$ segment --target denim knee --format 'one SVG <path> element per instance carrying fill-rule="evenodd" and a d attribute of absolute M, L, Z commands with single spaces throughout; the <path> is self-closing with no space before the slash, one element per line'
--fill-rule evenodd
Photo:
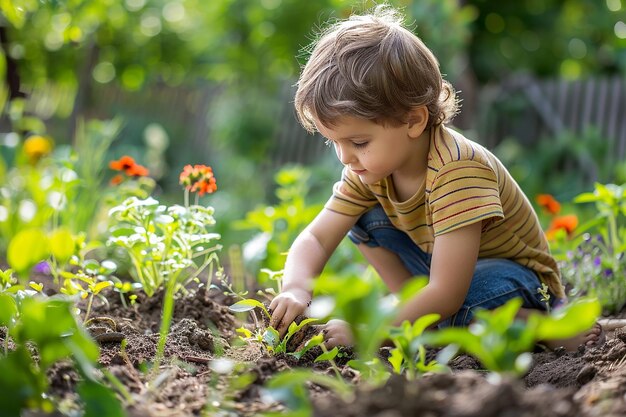
<path fill-rule="evenodd" d="M 479 309 L 492 310 L 503 305 L 513 298 L 522 298 L 522 308 L 544 310 L 558 302 L 558 298 L 551 296 L 547 306 L 538 290 L 541 286 L 541 282 L 534 271 L 508 259 L 478 259 L 468 293 L 462 306 L 457 313 L 439 323 L 438 327 L 459 326 L 466 326 L 470 324 L 474 317 L 475 312 Z"/>
<path fill-rule="evenodd" d="M 354 244 L 365 244 L 371 247 L 376 247 L 381 246 L 376 239 L 376 235 L 380 233 L 384 233 L 384 229 L 395 229 L 395 228 L 380 205 L 377 205 L 363 214 L 349 232 L 348 237 Z"/>

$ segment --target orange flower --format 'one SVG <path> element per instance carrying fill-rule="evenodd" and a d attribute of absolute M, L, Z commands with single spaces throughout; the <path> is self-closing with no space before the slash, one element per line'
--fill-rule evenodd
<path fill-rule="evenodd" d="M 136 163 L 132 157 L 125 155 L 127 156 L 122 156 L 119 160 L 110 162 L 109 165 L 110 168 L 117 171 L 123 171 L 128 176 L 133 177 L 146 176 L 149 174 L 149 170 L 145 167 Z"/>
<path fill-rule="evenodd" d="M 547 240 L 553 240 L 558 230 L 564 229 L 568 236 L 572 234 L 578 225 L 578 219 L 576 215 L 571 214 L 571 215 L 558 216 L 553 219 L 546 233 Z"/>
<path fill-rule="evenodd" d="M 124 180 L 124 178 L 123 176 L 118 174 L 119 175 L 115 175 L 110 181 L 110 184 L 114 186 L 121 184 Z"/>
<path fill-rule="evenodd" d="M 537 203 L 548 213 L 552 215 L 555 215 L 559 213 L 561 209 L 561 205 L 552 195 L 548 194 L 539 194 L 536 198 Z"/>
<path fill-rule="evenodd" d="M 141 165 L 137 164 L 135 164 L 125 171 L 128 176 L 135 177 L 147 176 L 149 174 L 149 170 L 145 167 Z"/>
<path fill-rule="evenodd" d="M 211 167 L 204 165 L 185 165 L 185 166 L 179 177 L 179 182 L 187 191 L 196 192 L 201 196 L 206 193 L 214 193 L 217 189 L 216 181 Z"/>
<path fill-rule="evenodd" d="M 117 171 L 124 171 L 128 169 L 129 169 L 136 164 L 135 160 L 132 157 L 128 156 L 122 156 L 119 160 L 110 162 L 109 165 L 110 168 Z"/>

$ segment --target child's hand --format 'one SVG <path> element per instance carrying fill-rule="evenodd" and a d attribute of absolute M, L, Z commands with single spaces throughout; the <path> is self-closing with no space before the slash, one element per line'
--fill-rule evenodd
<path fill-rule="evenodd" d="M 324 343 L 327 348 L 331 349 L 337 346 L 352 346 L 353 342 L 353 336 L 351 331 L 347 322 L 337 319 L 333 319 L 328 321 L 323 330 L 324 339 Z"/>
<path fill-rule="evenodd" d="M 311 297 L 308 291 L 294 288 L 282 292 L 275 297 L 270 304 L 270 310 L 272 314 L 270 321 L 270 326 L 277 330 L 281 338 L 285 335 L 289 326 L 297 316 L 304 313 L 310 302 Z"/>

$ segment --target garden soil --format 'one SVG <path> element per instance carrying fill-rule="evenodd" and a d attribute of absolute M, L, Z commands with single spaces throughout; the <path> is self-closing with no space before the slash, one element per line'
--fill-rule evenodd
<path fill-rule="evenodd" d="M 327 362 L 313 363 L 318 352 L 310 352 L 299 360 L 287 355 L 272 356 L 256 343 L 241 343 L 235 330 L 246 323 L 247 316 L 235 316 L 227 308 L 233 301 L 219 291 L 203 287 L 176 300 L 174 315 L 165 348 L 165 357 L 158 369 L 149 369 L 156 353 L 160 326 L 162 294 L 148 298 L 140 295 L 134 306 L 124 307 L 117 293 L 106 293 L 107 303 L 96 301 L 87 327 L 100 344 L 99 363 L 122 383 L 132 399 L 126 406 L 129 416 L 254 416 L 269 412 L 285 412 L 285 406 L 266 394 L 264 384 L 279 372 L 303 367 L 334 375 Z M 452 373 L 423 375 L 413 382 L 395 374 L 383 385 L 376 388 L 367 385 L 357 372 L 345 366 L 345 357 L 338 362 L 343 378 L 356 388 L 352 397 L 346 398 L 311 383 L 307 383 L 314 416 L 366 416 L 389 417 L 412 416 L 435 417 L 474 417 L 510 416 L 547 417 L 570 416 L 599 417 L 626 416 L 626 333 L 619 329 L 608 334 L 604 345 L 575 352 L 555 351 L 533 352 L 534 362 L 528 373 L 521 379 L 497 378 L 483 370 L 474 358 L 462 355 L 450 362 Z M 67 405 L 77 401 L 75 390 L 79 377 L 69 363 L 59 363 L 49 373 L 52 395 Z M 247 384 L 234 387 L 231 374 L 242 371 L 249 375 Z M 219 358 L 226 358 L 237 364 L 235 369 L 218 369 Z M 315 328 L 308 327 L 308 335 L 315 333 Z M 347 348 L 342 356 L 351 356 Z"/>

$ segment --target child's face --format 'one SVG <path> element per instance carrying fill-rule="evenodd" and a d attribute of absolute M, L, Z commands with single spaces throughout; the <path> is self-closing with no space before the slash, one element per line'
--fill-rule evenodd
<path fill-rule="evenodd" d="M 417 132 L 408 122 L 399 126 L 383 125 L 364 119 L 348 116 L 339 119 L 333 127 L 326 127 L 316 120 L 315 124 L 319 132 L 333 144 L 338 158 L 344 166 L 356 173 L 364 184 L 373 184 L 393 174 L 411 177 L 423 172 L 424 165 L 418 151 L 418 137 L 423 131 Z"/>

